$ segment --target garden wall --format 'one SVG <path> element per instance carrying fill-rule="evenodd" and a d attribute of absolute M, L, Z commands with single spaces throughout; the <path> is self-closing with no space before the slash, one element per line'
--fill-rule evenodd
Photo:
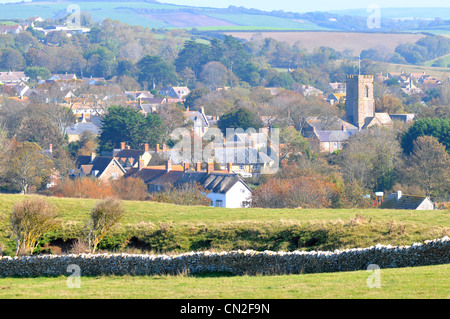
<path fill-rule="evenodd" d="M 391 268 L 432 265 L 450 263 L 450 237 L 404 246 L 377 245 L 369 248 L 338 250 L 331 252 L 318 251 L 314 252 L 295 251 L 291 252 L 273 252 L 269 251 L 259 252 L 250 250 L 215 253 L 209 252 L 193 252 L 176 255 L 146 255 L 112 254 L 50 255 L 44 255 L 28 257 L 0 257 L 0 277 L 17 276 L 52 276 L 69 275 L 73 272 L 68 272 L 69 265 L 77 265 L 82 275 L 122 275 L 126 274 L 139 275 L 170 274 L 208 272 L 227 272 L 238 275 L 309 273 L 365 270 L 371 264 L 375 264 L 382 268 Z"/>

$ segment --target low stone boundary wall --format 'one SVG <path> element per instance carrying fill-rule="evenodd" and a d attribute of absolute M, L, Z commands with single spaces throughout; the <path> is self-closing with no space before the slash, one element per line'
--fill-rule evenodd
<path fill-rule="evenodd" d="M 215 253 L 209 252 L 193 252 L 176 255 L 89 254 L 73 255 L 44 255 L 28 257 L 0 257 L 0 277 L 23 276 L 29 277 L 71 275 L 69 265 L 77 265 L 81 275 L 146 275 L 209 272 L 228 272 L 238 275 L 313 273 L 364 270 L 371 264 L 375 264 L 382 268 L 391 268 L 429 265 L 450 263 L 450 240 L 447 236 L 443 238 L 427 241 L 423 243 L 415 243 L 410 246 L 402 246 L 378 245 L 367 248 L 340 250 L 332 252 L 317 251 L 309 252 L 300 251 L 288 252 L 273 252 L 269 251 L 259 252 L 250 250 Z"/>

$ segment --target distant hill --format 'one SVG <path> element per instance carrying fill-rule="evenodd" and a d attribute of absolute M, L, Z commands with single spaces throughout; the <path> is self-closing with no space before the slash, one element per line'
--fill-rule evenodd
<path fill-rule="evenodd" d="M 380 29 L 370 29 L 367 22 L 368 12 L 364 9 L 329 12 L 315 12 L 303 13 L 287 12 L 280 10 L 270 12 L 233 6 L 223 9 L 203 7 L 185 6 L 170 4 L 149 0 L 115 0 L 111 1 L 97 0 L 57 1 L 40 1 L 0 4 L 0 19 L 24 19 L 35 16 L 54 19 L 63 18 L 67 15 L 67 7 L 71 4 L 79 4 L 81 11 L 90 13 L 94 21 L 100 22 L 107 18 L 118 20 L 128 24 L 154 28 L 197 28 L 201 30 L 237 31 L 274 30 L 285 31 L 289 30 L 316 31 L 332 30 L 337 31 L 368 31 L 383 32 L 400 31 L 415 32 L 428 31 L 436 33 L 443 33 L 450 32 L 450 22 L 445 20 L 450 18 L 450 10 L 446 8 L 407 9 L 382 9 L 382 25 Z M 441 17 L 436 22 L 434 17 Z M 414 20 L 408 20 L 411 16 Z"/>

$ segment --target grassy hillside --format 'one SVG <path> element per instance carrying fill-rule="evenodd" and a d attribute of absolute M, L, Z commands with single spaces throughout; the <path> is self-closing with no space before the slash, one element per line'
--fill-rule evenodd
<path fill-rule="evenodd" d="M 94 20 L 100 22 L 107 18 L 118 20 L 131 25 L 139 25 L 152 28 L 168 28 L 177 27 L 181 28 L 204 27 L 211 27 L 219 29 L 223 26 L 239 26 L 254 29 L 265 28 L 307 30 L 325 30 L 310 22 L 306 21 L 299 22 L 288 18 L 281 18 L 262 15 L 232 14 L 219 14 L 216 9 L 204 8 L 138 1 L 90 1 L 86 2 L 78 1 L 73 2 L 65 1 L 52 2 L 34 1 L 30 3 L 10 4 L 0 5 L 0 19 L 25 19 L 29 17 L 38 16 L 45 18 L 61 18 L 67 15 L 67 6 L 72 3 L 79 5 L 82 12 L 89 12 Z"/>
<path fill-rule="evenodd" d="M 101 249 L 132 252 L 183 252 L 195 250 L 210 250 L 217 251 L 239 249 L 272 250 L 278 251 L 307 250 L 329 250 L 360 247 L 368 247 L 376 244 L 409 245 L 413 243 L 450 235 L 450 211 L 410 211 L 365 209 L 340 209 L 336 210 L 326 209 L 233 209 L 202 207 L 190 207 L 150 202 L 125 201 L 124 206 L 127 212 L 121 225 L 111 237 L 104 240 L 101 244 Z M 43 246 L 47 245 L 56 254 L 65 244 L 83 236 L 83 227 L 96 200 L 84 199 L 48 198 L 60 211 L 63 227 L 43 241 Z M 6 255 L 14 252 L 14 244 L 8 230 L 9 216 L 14 203 L 23 199 L 22 195 L 0 195 L 0 246 Z"/>
<path fill-rule="evenodd" d="M 8 299 L 38 298 L 43 299 L 91 298 L 112 299 L 252 299 L 319 299 L 348 299 L 352 298 L 365 299 L 407 299 L 411 298 L 422 299 L 446 299 L 450 297 L 448 288 L 450 284 L 450 264 L 434 266 L 393 269 L 380 269 L 380 288 L 367 288 L 367 281 L 370 274 L 365 271 L 275 276 L 191 276 L 187 275 L 171 276 L 122 276 L 82 277 L 80 288 L 70 290 L 67 286 L 67 277 L 50 278 L 46 277 L 34 278 L 0 278 L 1 298 Z M 277 315 L 275 309 L 271 309 L 271 314 Z"/>

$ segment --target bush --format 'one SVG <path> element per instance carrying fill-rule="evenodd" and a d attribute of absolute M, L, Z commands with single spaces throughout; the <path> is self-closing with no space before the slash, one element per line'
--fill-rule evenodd
<path fill-rule="evenodd" d="M 208 191 L 204 190 L 202 186 L 198 184 L 189 184 L 187 183 L 177 188 L 171 186 L 166 187 L 163 192 L 158 193 L 154 193 L 150 196 L 150 200 L 159 202 L 170 203 L 178 205 L 195 206 L 210 206 L 211 202 L 207 195 Z"/>
<path fill-rule="evenodd" d="M 11 227 L 16 243 L 16 255 L 29 253 L 31 255 L 37 247 L 40 238 L 45 234 L 57 228 L 59 224 L 58 215 L 54 206 L 43 199 L 39 198 L 27 199 L 14 205 L 10 218 Z"/>
<path fill-rule="evenodd" d="M 116 197 L 116 194 L 111 184 L 109 184 L 95 178 L 82 178 L 71 180 L 73 179 L 66 178 L 58 183 L 58 184 L 53 190 L 53 195 L 59 197 L 84 198 L 89 198 L 104 199 L 114 197 Z"/>
<path fill-rule="evenodd" d="M 92 249 L 94 253 L 96 249 L 101 240 L 117 226 L 125 212 L 120 201 L 111 198 L 98 202 L 91 212 L 89 227 L 89 245 Z"/>

